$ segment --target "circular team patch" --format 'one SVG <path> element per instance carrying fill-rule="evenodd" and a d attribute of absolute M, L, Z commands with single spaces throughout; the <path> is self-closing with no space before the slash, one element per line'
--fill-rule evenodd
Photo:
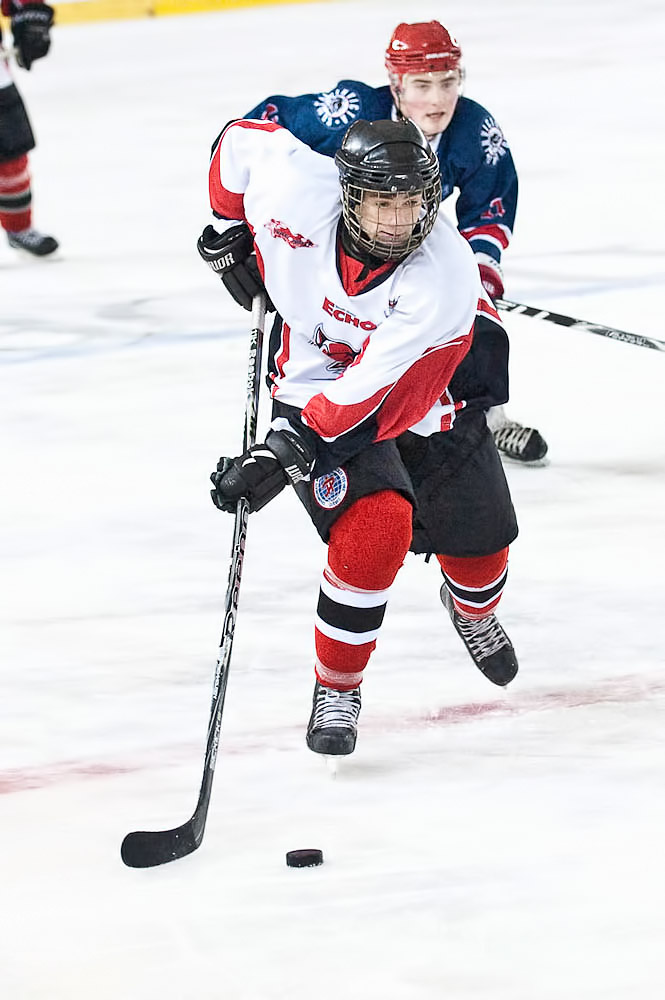
<path fill-rule="evenodd" d="M 313 484 L 313 490 L 314 498 L 318 505 L 325 509 L 332 509 L 340 505 L 348 492 L 348 478 L 343 468 L 337 468 L 331 472 L 316 478 Z"/>
<path fill-rule="evenodd" d="M 332 91 L 319 94 L 314 103 L 315 110 L 324 125 L 329 128 L 346 127 L 357 115 L 360 108 L 360 102 L 357 94 L 348 88 L 338 87 Z"/>

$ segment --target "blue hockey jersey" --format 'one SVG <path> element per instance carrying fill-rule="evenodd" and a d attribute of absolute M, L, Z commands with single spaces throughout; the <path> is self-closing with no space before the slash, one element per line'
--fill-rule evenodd
<path fill-rule="evenodd" d="M 477 102 L 460 96 L 450 125 L 433 145 L 440 163 L 443 199 L 448 198 L 457 188 L 459 195 L 455 208 L 459 230 L 469 241 L 475 253 L 487 253 L 498 262 L 511 237 L 516 209 L 518 184 L 516 172 L 510 150 L 501 129 L 489 112 Z M 342 80 L 330 91 L 293 97 L 279 95 L 268 97 L 243 117 L 278 122 L 313 149 L 328 156 L 334 156 L 349 125 L 356 119 L 375 120 L 391 118 L 395 112 L 389 86 L 374 88 L 355 80 Z"/>

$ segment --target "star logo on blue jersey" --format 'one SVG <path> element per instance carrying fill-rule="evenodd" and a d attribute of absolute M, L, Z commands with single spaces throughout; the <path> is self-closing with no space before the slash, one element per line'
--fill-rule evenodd
<path fill-rule="evenodd" d="M 494 166 L 498 163 L 501 157 L 505 155 L 509 147 L 507 142 L 500 127 L 491 116 L 488 116 L 483 123 L 480 134 L 480 138 L 481 144 L 485 153 L 485 158 L 487 163 Z"/>
<path fill-rule="evenodd" d="M 314 103 L 315 110 L 324 125 L 329 128 L 345 127 L 356 117 L 360 107 L 360 100 L 355 92 L 346 88 L 339 87 L 329 92 L 320 94 Z"/>

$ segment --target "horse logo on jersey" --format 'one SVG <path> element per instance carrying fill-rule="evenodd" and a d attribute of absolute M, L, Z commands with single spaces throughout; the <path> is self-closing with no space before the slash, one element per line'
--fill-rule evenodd
<path fill-rule="evenodd" d="M 506 140 L 500 127 L 491 116 L 488 116 L 483 123 L 480 134 L 480 138 L 481 144 L 485 152 L 485 159 L 487 163 L 494 166 L 499 162 L 500 158 L 504 156 L 509 148 Z"/>
<path fill-rule="evenodd" d="M 289 228 L 280 221 L 272 219 L 265 226 L 274 238 L 278 238 L 282 239 L 292 248 L 312 248 L 318 246 L 301 234 L 293 234 Z"/>
<path fill-rule="evenodd" d="M 316 504 L 325 509 L 332 509 L 340 505 L 346 496 L 348 489 L 348 478 L 343 468 L 339 467 L 334 470 L 315 479 L 313 483 L 313 493 Z"/>
<path fill-rule="evenodd" d="M 315 110 L 324 125 L 329 128 L 346 127 L 357 115 L 360 109 L 360 102 L 357 94 L 353 91 L 346 88 L 337 87 L 332 91 L 320 94 L 314 103 Z"/>
<path fill-rule="evenodd" d="M 313 338 L 311 342 L 320 349 L 322 353 L 330 359 L 329 363 L 325 366 L 327 371 L 342 373 L 355 360 L 359 353 L 352 348 L 349 344 L 341 341 L 333 341 L 328 338 L 324 331 L 323 324 L 318 324 L 315 330 Z"/>

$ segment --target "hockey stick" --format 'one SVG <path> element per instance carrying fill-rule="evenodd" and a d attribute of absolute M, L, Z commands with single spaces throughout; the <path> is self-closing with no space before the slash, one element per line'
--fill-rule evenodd
<path fill-rule="evenodd" d="M 512 301 L 503 299 L 498 299 L 495 304 L 500 310 L 511 311 L 533 318 L 545 320 L 566 327 L 606 337 L 634 345 L 665 352 L 665 341 L 608 327 L 603 325 L 590 323 L 564 315 L 532 307 Z"/>
<path fill-rule="evenodd" d="M 242 498 L 237 505 L 222 634 L 218 651 L 208 729 L 203 776 L 196 808 L 191 818 L 181 826 L 168 830 L 151 832 L 135 831 L 126 835 L 121 845 L 121 858 L 127 866 L 135 868 L 153 867 L 188 855 L 199 847 L 203 838 L 216 762 L 235 626 L 249 513 L 249 502 Z M 258 295 L 253 299 L 243 442 L 243 453 L 256 442 L 257 421 L 262 351 L 266 307 L 264 295 Z"/>

